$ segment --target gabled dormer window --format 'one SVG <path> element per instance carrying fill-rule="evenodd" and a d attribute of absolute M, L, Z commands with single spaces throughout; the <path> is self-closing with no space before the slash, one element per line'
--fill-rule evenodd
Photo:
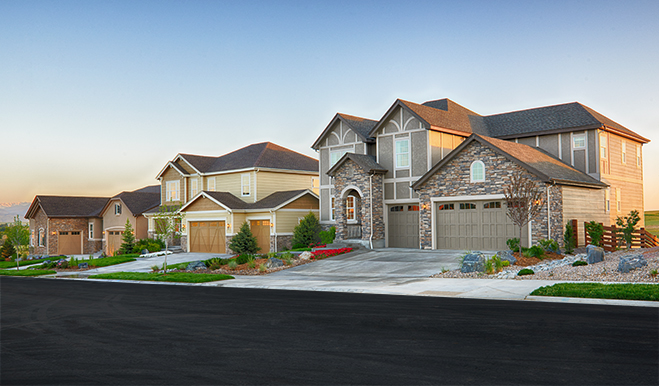
<path fill-rule="evenodd" d="M 485 175 L 484 164 L 482 161 L 476 160 L 478 161 L 473 161 L 470 167 L 470 182 L 474 183 L 475 182 L 484 182 L 485 180 Z"/>

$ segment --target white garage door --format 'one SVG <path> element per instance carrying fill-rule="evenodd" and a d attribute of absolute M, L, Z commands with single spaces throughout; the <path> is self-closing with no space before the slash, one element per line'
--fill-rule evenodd
<path fill-rule="evenodd" d="M 519 229 L 510 219 L 507 215 L 505 202 L 498 200 L 493 201 L 467 201 L 439 203 L 435 206 L 436 218 L 436 249 L 442 249 L 479 250 L 494 251 L 507 249 L 506 241 L 511 238 L 519 236 Z M 522 231 L 522 245 L 527 246 L 528 232 L 526 225 Z"/>
<path fill-rule="evenodd" d="M 414 204 L 407 205 L 395 205 L 389 206 L 388 219 L 388 246 L 395 248 L 419 248 L 419 206 Z"/>

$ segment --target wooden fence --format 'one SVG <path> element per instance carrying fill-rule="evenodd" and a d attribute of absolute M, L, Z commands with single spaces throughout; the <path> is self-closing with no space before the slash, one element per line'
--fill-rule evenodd
<path fill-rule="evenodd" d="M 604 232 L 602 239 L 600 243 L 602 248 L 607 251 L 614 251 L 619 248 L 626 248 L 627 246 L 620 229 L 613 225 L 611 226 L 603 226 Z M 632 239 L 631 248 L 650 248 L 659 246 L 659 239 L 644 228 L 640 228 L 632 233 Z M 587 231 L 584 231 L 585 236 L 585 244 L 587 245 L 591 244 L 591 239 Z M 572 219 L 572 225 L 575 230 L 575 242 L 577 235 L 577 221 Z M 584 230 L 586 229 L 587 222 L 584 222 Z"/>

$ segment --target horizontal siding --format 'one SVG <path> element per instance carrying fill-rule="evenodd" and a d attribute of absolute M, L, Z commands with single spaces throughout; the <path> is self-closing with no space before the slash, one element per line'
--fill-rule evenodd
<path fill-rule="evenodd" d="M 573 219 L 577 219 L 579 226 L 579 244 L 583 246 L 584 240 L 584 234 L 583 223 L 591 221 L 601 222 L 605 225 L 610 225 L 609 217 L 605 210 L 605 189 L 591 189 L 563 186 L 563 221 L 566 223 Z M 611 205 L 615 205 L 614 201 Z"/>
<path fill-rule="evenodd" d="M 256 173 L 257 179 L 257 200 L 260 200 L 277 191 L 283 191 L 305 189 L 312 189 L 312 177 L 317 177 L 317 175 L 290 174 L 286 173 L 263 172 L 261 171 Z"/>
<path fill-rule="evenodd" d="M 204 211 L 210 211 L 223 210 L 223 208 L 216 203 L 205 197 L 200 197 L 193 203 L 185 209 L 185 212 Z"/>
<path fill-rule="evenodd" d="M 164 172 L 162 176 L 161 189 L 161 203 L 168 205 L 176 205 L 181 204 L 185 197 L 185 184 L 184 179 L 181 174 L 177 171 L 169 167 L 167 171 Z M 166 201 L 166 181 L 176 181 L 179 181 L 179 195 L 180 201 Z"/>
<path fill-rule="evenodd" d="M 636 166 L 636 147 L 637 143 L 628 140 L 624 140 L 626 144 L 626 163 L 622 164 L 622 148 L 623 138 L 614 134 L 608 133 L 609 142 L 608 146 L 609 158 L 608 156 L 609 167 L 608 173 L 610 177 L 642 180 L 642 169 Z"/>
<path fill-rule="evenodd" d="M 276 233 L 292 233 L 294 229 L 298 224 L 298 219 L 302 218 L 309 213 L 302 210 L 298 211 L 276 211 Z M 318 210 L 311 211 L 318 217 Z"/>
<path fill-rule="evenodd" d="M 241 199 L 247 202 L 253 202 L 254 200 L 253 195 L 245 197 L 242 197 L 241 192 L 241 175 L 245 173 L 230 173 L 216 176 L 216 191 L 224 192 L 228 192 Z M 253 172 L 250 172 L 251 178 L 251 189 L 254 190 L 254 181 Z"/>
<path fill-rule="evenodd" d="M 315 210 L 319 209 L 319 200 L 316 198 L 308 194 L 306 194 L 298 199 L 283 207 L 283 209 L 296 209 Z"/>

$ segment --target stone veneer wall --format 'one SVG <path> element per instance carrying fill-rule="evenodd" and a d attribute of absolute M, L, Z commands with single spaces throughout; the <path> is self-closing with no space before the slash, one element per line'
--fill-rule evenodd
<path fill-rule="evenodd" d="M 478 142 L 474 141 L 453 158 L 442 168 L 425 182 L 419 190 L 420 208 L 420 242 L 422 249 L 432 249 L 432 197 L 442 197 L 503 194 L 503 189 L 509 182 L 513 174 L 520 173 L 525 177 L 535 181 L 539 188 L 546 194 L 546 184 L 517 164 L 498 154 Z M 558 186 L 552 186 L 550 190 L 551 208 L 552 238 L 556 240 L 562 245 L 561 233 L 557 230 L 562 226 L 562 189 Z M 547 207 L 545 203 L 541 213 L 532 224 L 532 237 L 534 242 L 541 238 L 547 238 Z M 485 166 L 485 182 L 470 183 L 470 169 L 471 163 L 476 160 L 481 160 Z"/>
<path fill-rule="evenodd" d="M 278 236 L 271 235 L 270 240 L 270 252 L 279 252 L 284 250 L 288 250 L 292 249 L 292 243 L 293 235 L 276 235 Z"/>
<path fill-rule="evenodd" d="M 371 234 L 370 199 L 370 195 L 369 174 L 351 160 L 346 160 L 338 170 L 334 176 L 334 182 L 336 229 L 336 241 L 346 240 L 346 232 L 345 228 L 347 224 L 345 204 L 345 198 L 339 197 L 344 188 L 351 186 L 355 186 L 362 192 L 363 196 L 360 200 L 360 213 L 362 240 L 367 242 Z M 385 232 L 383 206 L 383 174 L 376 174 L 372 176 L 373 206 L 373 221 L 374 229 L 372 238 L 374 242 L 380 241 L 384 244 Z"/>
<path fill-rule="evenodd" d="M 186 235 L 182 235 L 180 239 L 180 245 L 182 249 L 183 252 L 188 252 L 188 245 L 187 240 L 188 236 Z"/>
<path fill-rule="evenodd" d="M 30 242 L 32 243 L 29 249 L 29 254 L 40 255 L 46 255 L 47 253 L 48 224 L 47 222 L 48 220 L 46 215 L 40 207 L 39 208 L 35 216 L 30 219 Z M 39 229 L 44 229 L 44 238 L 43 247 L 38 247 L 38 237 Z"/>
<path fill-rule="evenodd" d="M 90 254 L 100 251 L 102 246 L 100 241 L 93 240 L 89 240 L 88 235 L 88 228 L 89 218 L 51 218 L 50 221 L 47 238 L 48 238 L 48 255 L 54 255 L 58 254 L 58 236 L 60 231 L 80 231 L 83 242 L 82 254 Z"/>

